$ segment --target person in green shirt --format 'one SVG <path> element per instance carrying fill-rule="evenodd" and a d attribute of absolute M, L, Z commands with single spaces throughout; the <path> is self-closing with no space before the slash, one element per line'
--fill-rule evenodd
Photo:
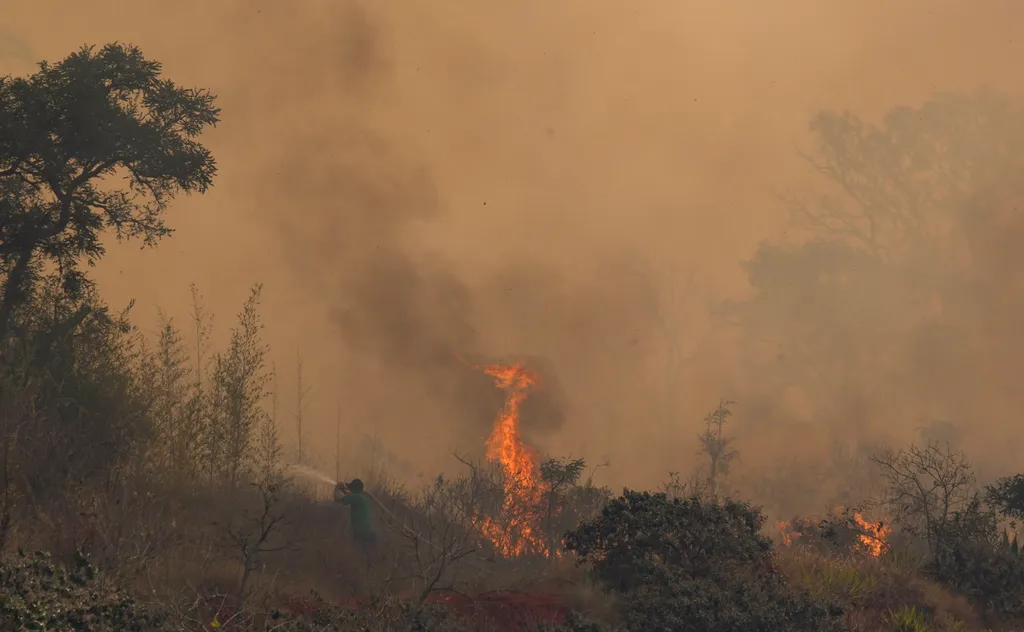
<path fill-rule="evenodd" d="M 365 491 L 363 482 L 359 479 L 355 479 L 349 483 L 338 483 L 335 489 L 335 500 L 350 508 L 351 531 L 356 542 L 368 557 L 375 550 L 377 543 L 377 535 L 373 526 L 371 506 L 372 501 Z"/>

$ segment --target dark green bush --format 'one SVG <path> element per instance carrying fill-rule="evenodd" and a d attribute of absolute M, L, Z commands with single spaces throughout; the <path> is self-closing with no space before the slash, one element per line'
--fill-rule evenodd
<path fill-rule="evenodd" d="M 985 490 L 987 503 L 1005 517 L 1017 520 L 1024 520 L 1024 474 L 1017 474 L 1012 476 L 999 479 L 995 484 L 987 486 Z"/>
<path fill-rule="evenodd" d="M 991 613 L 1002 616 L 1016 617 L 1024 614 L 1024 559 L 1008 547 L 1004 548 L 992 542 L 965 542 L 952 545 L 939 552 L 936 560 L 930 569 L 937 580 L 954 588 Z"/>
<path fill-rule="evenodd" d="M 760 534 L 765 517 L 749 504 L 731 500 L 711 501 L 698 498 L 670 499 L 664 494 L 628 491 L 607 505 L 601 515 L 566 535 L 566 547 L 578 555 L 581 563 L 591 563 L 596 578 L 607 589 L 622 596 L 620 614 L 625 628 L 632 631 L 715 632 L 763 631 L 784 632 L 842 630 L 842 608 L 792 588 L 774 568 L 772 542 Z"/>
<path fill-rule="evenodd" d="M 995 510 L 984 507 L 978 497 L 972 500 L 964 511 L 953 513 L 949 519 L 935 527 L 934 541 L 938 543 L 926 568 L 937 580 L 956 589 L 993 615 L 1015 617 L 1024 615 L 1024 558 L 1015 542 L 1000 534 Z"/>
<path fill-rule="evenodd" d="M 735 568 L 763 564 L 771 558 L 772 542 L 758 533 L 765 520 L 760 512 L 743 503 L 727 500 L 721 503 L 706 502 L 697 497 L 671 500 L 663 493 L 627 491 L 624 495 L 609 502 L 597 518 L 583 523 L 566 535 L 566 548 L 593 565 L 596 576 L 608 587 L 617 592 L 625 592 L 678 576 L 700 578 L 726 573 Z"/>
<path fill-rule="evenodd" d="M 824 631 L 841 629 L 842 610 L 836 606 L 793 590 L 782 576 L 773 572 L 753 577 L 722 576 L 699 580 L 679 580 L 663 585 L 646 586 L 633 593 L 623 607 L 624 622 L 628 630 L 665 630 L 693 632 L 774 631 Z"/>
<path fill-rule="evenodd" d="M 70 569 L 54 563 L 46 552 L 30 555 L 20 554 L 17 558 L 0 563 L 0 630 L 43 630 L 57 632 L 138 632 L 161 629 L 164 622 L 162 617 L 148 612 L 123 592 L 103 585 L 94 566 L 83 555 L 77 555 Z"/>

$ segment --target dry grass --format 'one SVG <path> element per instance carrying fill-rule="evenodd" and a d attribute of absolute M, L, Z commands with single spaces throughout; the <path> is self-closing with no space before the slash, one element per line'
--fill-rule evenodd
<path fill-rule="evenodd" d="M 854 630 L 876 631 L 909 629 L 918 632 L 933 630 L 937 632 L 965 632 L 985 629 L 981 618 L 966 600 L 928 579 L 922 574 L 918 560 L 899 552 L 892 552 L 877 558 L 860 554 L 848 555 L 829 554 L 803 547 L 782 547 L 778 555 L 778 565 L 794 586 L 806 589 L 818 596 L 833 599 L 847 606 L 849 619 Z M 906 621 L 916 621 L 929 627 L 921 628 Z"/>
<path fill-rule="evenodd" d="M 417 584 L 408 579 L 403 556 L 409 544 L 401 535 L 382 526 L 383 561 L 374 569 L 368 569 L 347 535 L 347 514 L 333 504 L 298 495 L 287 499 L 288 519 L 280 535 L 285 548 L 261 557 L 261 565 L 253 574 L 244 600 L 258 613 L 315 594 L 330 602 L 339 603 L 360 595 L 390 595 L 390 600 L 418 601 Z M 928 579 L 913 556 L 896 551 L 876 558 L 862 554 L 838 555 L 803 546 L 779 547 L 775 563 L 794 586 L 845 605 L 852 630 L 899 632 L 979 632 L 986 629 L 982 618 L 965 599 Z M 177 523 L 190 523 L 188 539 L 165 551 L 133 578 L 130 586 L 150 600 L 163 604 L 178 603 L 199 620 L 210 620 L 229 604 L 237 603 L 242 564 L 237 554 L 218 543 L 216 518 L 222 519 L 238 508 L 226 503 L 215 509 L 203 504 L 190 508 L 196 513 L 176 516 Z M 475 558 L 464 565 L 462 591 L 469 594 L 496 589 L 515 589 L 552 595 L 590 620 L 614 622 L 615 604 L 568 555 L 539 564 L 507 564 Z M 380 619 L 384 630 L 389 617 L 400 617 L 397 610 Z"/>
<path fill-rule="evenodd" d="M 77 511 L 54 512 L 52 523 L 37 522 L 26 545 L 45 545 L 60 558 L 84 543 L 76 535 L 90 534 L 92 546 L 108 553 L 103 563 L 118 571 L 121 553 L 135 560 L 145 532 L 160 543 L 150 561 L 128 578 L 131 587 L 145 598 L 162 604 L 181 603 L 187 609 L 202 601 L 196 616 L 210 618 L 225 603 L 237 603 L 242 568 L 240 556 L 219 538 L 225 520 L 239 511 L 241 500 L 232 497 L 211 501 L 174 503 L 173 537 L 167 536 L 167 507 L 149 497 L 114 506 L 117 511 L 99 505 L 92 516 L 83 516 Z M 244 600 L 258 613 L 315 593 L 330 602 L 339 603 L 358 595 L 385 595 L 415 602 L 421 597 L 416 580 L 409 577 L 408 539 L 381 524 L 383 558 L 370 570 L 348 536 L 348 514 L 333 503 L 295 493 L 282 500 L 288 518 L 279 532 L 281 550 L 261 555 L 260 566 L 252 573 Z M 776 564 L 795 586 L 846 605 L 851 629 L 868 631 L 979 632 L 985 628 L 982 618 L 964 598 L 927 579 L 917 559 L 899 551 L 874 558 L 861 554 L 837 555 L 802 546 L 779 547 Z M 614 621 L 615 603 L 592 582 L 570 555 L 543 563 L 509 563 L 472 556 L 461 563 L 459 591 L 468 594 L 503 589 L 537 592 L 557 597 L 568 607 L 595 621 Z M 402 499 L 383 499 L 397 509 Z M 57 525 L 75 525 L 75 529 L 57 529 Z"/>

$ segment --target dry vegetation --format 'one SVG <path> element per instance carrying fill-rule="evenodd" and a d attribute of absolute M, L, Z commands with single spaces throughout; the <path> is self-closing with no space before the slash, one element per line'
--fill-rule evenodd
<path fill-rule="evenodd" d="M 452 456 L 453 473 L 405 488 L 379 468 L 367 475 L 383 546 L 371 559 L 350 540 L 343 509 L 327 500 L 301 445 L 294 459 L 279 435 L 276 376 L 261 334 L 259 286 L 240 308 L 225 348 L 211 348 L 211 318 L 197 289 L 188 319 L 164 318 L 156 336 L 147 336 L 102 303 L 81 266 L 103 255 L 102 233 L 154 241 L 166 233 L 161 217 L 175 194 L 204 191 L 213 181 L 216 164 L 197 138 L 220 117 L 210 94 L 173 85 L 134 48 L 115 45 L 81 52 L 28 78 L 0 80 L 0 550 L 0 629 L 105 630 L 509 630 L 518 629 L 734 631 L 889 630 L 896 631 L 1012 629 L 1024 618 L 1024 558 L 1011 531 L 1024 513 L 1024 484 L 1015 476 L 980 484 L 968 457 L 949 441 L 927 440 L 899 449 L 851 449 L 824 471 L 798 467 L 773 479 L 732 472 L 744 441 L 730 432 L 731 402 L 723 400 L 703 421 L 701 465 L 688 478 L 674 472 L 660 493 L 610 490 L 594 484 L 593 470 L 582 458 L 537 459 L 517 436 L 519 406 L 537 380 L 521 365 L 483 367 L 507 396 L 484 459 Z M 875 224 L 900 225 L 876 199 L 866 217 L 854 218 L 838 207 L 819 215 L 794 202 L 797 216 L 828 231 L 853 231 L 869 255 L 883 250 Z M 839 509 L 782 521 L 799 483 L 814 485 L 814 498 Z M 821 119 L 831 151 L 848 141 L 849 120 Z M 865 182 L 823 164 L 821 168 L 864 199 Z M 774 526 L 758 508 L 732 498 L 756 498 L 773 512 Z M 766 318 L 767 308 L 754 302 L 741 317 Z M 781 254 L 766 247 L 758 256 L 777 262 Z"/>

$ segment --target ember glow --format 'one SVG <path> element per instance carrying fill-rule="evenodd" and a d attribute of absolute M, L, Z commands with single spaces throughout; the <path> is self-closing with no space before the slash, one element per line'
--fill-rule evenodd
<path fill-rule="evenodd" d="M 506 393 L 505 403 L 494 424 L 492 432 L 486 444 L 486 455 L 489 461 L 499 464 L 504 474 L 504 497 L 501 523 L 491 518 L 481 518 L 479 527 L 484 536 L 491 541 L 503 556 L 512 557 L 530 553 L 548 554 L 547 548 L 540 527 L 540 518 L 537 512 L 542 498 L 539 469 L 535 451 L 522 440 L 519 432 L 520 408 L 530 389 L 540 384 L 539 376 L 523 365 L 518 363 L 509 365 L 494 365 L 482 367 L 482 371 L 495 379 L 496 385 Z"/>

